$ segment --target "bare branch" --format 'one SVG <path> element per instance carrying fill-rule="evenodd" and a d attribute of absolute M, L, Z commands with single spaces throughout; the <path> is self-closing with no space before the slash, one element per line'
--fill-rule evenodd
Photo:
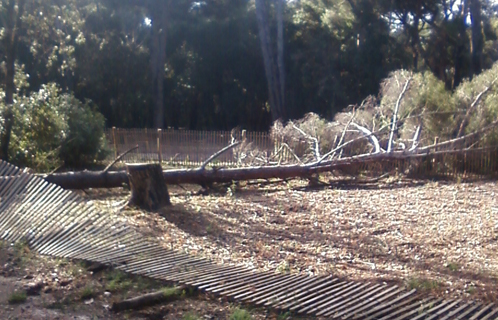
<path fill-rule="evenodd" d="M 379 142 L 376 136 L 368 129 L 353 122 L 350 124 L 354 126 L 363 133 L 364 137 L 368 138 L 373 146 L 374 146 L 374 154 L 379 153 L 381 149 L 380 146 Z"/>
<path fill-rule="evenodd" d="M 457 142 L 470 138 L 484 132 L 488 130 L 496 127 L 498 123 L 498 120 L 496 120 L 489 125 L 481 129 L 461 137 L 459 137 L 444 142 L 438 143 L 424 147 L 419 149 L 419 153 L 427 152 L 432 149 L 443 146 L 452 145 Z"/>
<path fill-rule="evenodd" d="M 199 170 L 205 170 L 205 167 L 212 161 L 224 153 L 228 151 L 236 146 L 240 145 L 242 142 L 240 141 L 238 142 L 236 142 L 229 145 L 220 150 L 208 158 L 199 168 Z"/>
<path fill-rule="evenodd" d="M 459 137 L 462 135 L 465 125 L 470 117 L 471 113 L 475 108 L 484 95 L 491 89 L 494 84 L 498 79 L 498 78 L 495 78 L 490 84 L 490 85 L 483 90 L 483 91 L 478 94 L 470 106 L 465 115 L 460 125 L 457 137 Z"/>
<path fill-rule="evenodd" d="M 348 141 L 340 145 L 323 156 L 320 160 L 313 163 L 308 164 L 308 166 L 317 166 L 330 161 L 325 161 L 325 159 L 335 152 L 347 146 L 348 145 L 365 138 L 364 136 L 361 136 Z M 387 128 L 387 126 L 383 126 L 378 130 L 370 133 L 374 134 L 381 132 L 385 129 Z"/>
<path fill-rule="evenodd" d="M 318 161 L 322 158 L 320 154 L 319 146 L 319 142 L 318 139 L 307 134 L 301 129 L 295 125 L 293 123 L 292 126 L 304 136 L 308 139 L 309 139 L 313 141 L 315 146 L 314 147 L 315 159 Z"/>
<path fill-rule="evenodd" d="M 299 163 L 299 164 L 303 164 L 303 162 L 301 160 L 290 147 L 287 143 L 282 143 L 281 148 L 278 150 L 277 154 L 279 154 L 285 147 L 288 150 Z"/>
<path fill-rule="evenodd" d="M 110 168 L 127 154 L 134 150 L 138 149 L 139 147 L 137 144 L 135 147 L 131 148 L 130 149 L 126 151 L 121 154 L 105 168 L 102 172 L 103 173 L 107 173 Z"/>
<path fill-rule="evenodd" d="M 394 132 L 397 125 L 398 120 L 397 119 L 399 111 L 400 104 L 402 100 L 402 99 L 405 94 L 412 79 L 411 76 L 406 82 L 402 91 L 400 94 L 396 103 L 392 121 L 392 125 L 388 144 L 387 151 L 388 153 L 392 151 L 392 145 L 394 136 Z"/>
<path fill-rule="evenodd" d="M 340 139 L 338 144 L 336 145 L 340 146 L 341 145 L 343 141 L 347 130 L 354 119 L 354 118 L 356 114 L 354 108 L 352 114 L 352 115 L 350 119 L 346 125 L 343 131 Z M 342 149 L 340 154 L 339 158 L 341 158 L 342 154 Z M 332 155 L 332 159 L 335 155 L 335 151 Z"/>
<path fill-rule="evenodd" d="M 412 141 L 412 146 L 409 150 L 410 152 L 414 152 L 418 147 L 419 142 L 420 138 L 421 126 L 419 125 L 416 130 Z"/>

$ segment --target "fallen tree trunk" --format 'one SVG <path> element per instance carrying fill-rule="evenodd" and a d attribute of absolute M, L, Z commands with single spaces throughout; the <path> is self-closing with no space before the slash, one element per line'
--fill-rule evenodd
<path fill-rule="evenodd" d="M 338 170 L 344 170 L 349 172 L 356 164 L 358 167 L 370 164 L 391 164 L 399 161 L 420 158 L 442 154 L 455 154 L 468 152 L 465 150 L 456 150 L 454 151 L 449 151 L 415 154 L 409 154 L 405 152 L 380 153 L 378 154 L 364 155 L 323 162 L 317 165 L 311 164 L 236 168 L 229 168 L 213 169 L 209 170 L 201 168 L 193 169 L 176 169 L 163 171 L 163 176 L 166 184 L 189 184 L 208 185 L 214 183 L 223 183 L 235 181 L 241 181 L 278 178 L 280 179 L 299 178 L 308 178 L 313 174 Z M 103 172 L 94 172 L 84 171 L 82 172 L 73 172 L 52 174 L 44 177 L 47 181 L 58 185 L 66 189 L 110 188 L 121 187 L 129 182 L 126 171 Z"/>

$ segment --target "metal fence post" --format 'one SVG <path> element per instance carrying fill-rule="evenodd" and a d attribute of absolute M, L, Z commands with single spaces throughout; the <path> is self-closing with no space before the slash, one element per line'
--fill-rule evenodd
<path fill-rule="evenodd" d="M 116 139 L 115 133 L 116 129 L 116 127 L 112 127 L 113 144 L 114 146 L 115 159 L 117 158 L 118 154 Z"/>
<path fill-rule="evenodd" d="M 162 158 L 161 141 L 161 137 L 162 131 L 163 130 L 159 129 L 157 131 L 157 145 L 158 159 L 160 164 L 162 164 Z"/>

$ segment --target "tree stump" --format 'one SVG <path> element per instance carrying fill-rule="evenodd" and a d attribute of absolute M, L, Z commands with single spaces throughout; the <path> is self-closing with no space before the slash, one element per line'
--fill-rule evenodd
<path fill-rule="evenodd" d="M 162 168 L 159 164 L 127 164 L 127 173 L 129 180 L 132 193 L 129 203 L 130 205 L 134 205 L 149 210 L 156 210 L 167 205 L 171 204 L 167 186 L 163 177 Z"/>

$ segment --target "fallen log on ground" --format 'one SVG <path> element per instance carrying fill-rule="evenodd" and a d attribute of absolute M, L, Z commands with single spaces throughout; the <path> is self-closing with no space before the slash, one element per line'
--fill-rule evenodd
<path fill-rule="evenodd" d="M 395 152 L 364 155 L 328 161 L 324 161 L 317 165 L 313 164 L 251 167 L 208 169 L 201 168 L 191 169 L 175 169 L 163 171 L 163 176 L 166 184 L 195 184 L 203 186 L 215 183 L 225 183 L 235 181 L 242 181 L 277 178 L 281 179 L 298 178 L 308 178 L 317 173 L 345 170 L 350 172 L 351 168 L 360 167 L 370 164 L 383 165 L 389 166 L 403 160 L 420 159 L 431 156 L 468 153 L 467 149 L 450 151 L 412 154 L 404 152 Z M 43 177 L 49 182 L 56 184 L 66 189 L 111 188 L 121 187 L 129 182 L 126 171 L 98 172 L 83 171 L 79 172 L 58 173 Z"/>
<path fill-rule="evenodd" d="M 169 302 L 176 300 L 180 298 L 185 287 L 184 286 L 169 289 L 165 289 L 133 298 L 113 303 L 110 309 L 115 312 L 119 312 L 132 309 L 135 310 L 140 309 L 154 305 L 162 303 Z"/>

